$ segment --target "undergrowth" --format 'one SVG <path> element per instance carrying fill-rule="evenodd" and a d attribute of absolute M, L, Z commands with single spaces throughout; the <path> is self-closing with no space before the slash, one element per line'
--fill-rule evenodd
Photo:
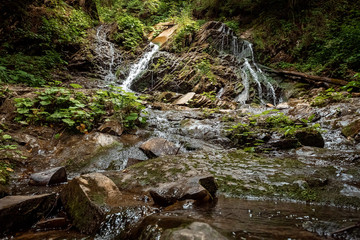
<path fill-rule="evenodd" d="M 56 87 L 52 87 L 41 92 L 37 92 L 37 96 L 33 99 L 29 98 L 19 98 L 15 99 L 17 110 L 17 116 L 15 120 L 25 125 L 31 124 L 50 125 L 50 126 L 57 125 L 63 126 L 66 129 L 87 133 L 97 126 L 107 118 L 111 117 L 121 123 L 124 128 L 130 129 L 145 123 L 147 118 L 142 115 L 144 107 L 133 93 L 126 92 L 119 88 L 114 87 L 111 91 L 99 90 L 95 93 L 91 94 L 86 94 L 82 92 L 71 89 Z"/>

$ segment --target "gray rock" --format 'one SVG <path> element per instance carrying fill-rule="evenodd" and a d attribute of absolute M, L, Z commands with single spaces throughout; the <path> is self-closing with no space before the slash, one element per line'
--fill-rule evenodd
<path fill-rule="evenodd" d="M 173 155 L 177 154 L 178 150 L 178 148 L 171 142 L 163 138 L 153 138 L 141 144 L 140 149 L 150 158 L 155 158 L 160 156 L 169 155 Z"/>
<path fill-rule="evenodd" d="M 161 185 L 155 189 L 150 189 L 150 194 L 153 199 L 155 203 L 161 206 L 166 206 L 174 204 L 175 202 L 184 200 L 188 199 L 192 199 L 198 201 L 211 201 L 215 195 L 217 189 L 217 185 L 213 176 L 200 176 L 198 177 L 193 177 L 186 180 L 182 180 L 178 182 L 166 183 Z"/>
<path fill-rule="evenodd" d="M 0 221 L 1 225 L 0 232 L 0 236 L 3 234 L 7 234 L 15 231 L 19 231 L 32 225 L 40 219 L 47 215 L 52 209 L 56 202 L 56 194 L 41 194 L 43 195 L 23 196 L 7 196 L 0 199 Z"/>
<path fill-rule="evenodd" d="M 186 227 L 187 228 L 177 229 L 169 229 L 164 232 L 161 237 L 161 239 L 182 240 L 215 240 L 213 239 L 220 240 L 226 240 L 227 238 L 222 235 L 217 231 L 210 226 L 209 224 L 200 222 L 193 222 L 193 223 Z"/>
<path fill-rule="evenodd" d="M 31 174 L 30 178 L 29 185 L 33 185 L 42 186 L 58 184 L 60 183 L 67 182 L 67 176 L 66 171 L 64 167 L 57 167 L 42 172 Z"/>

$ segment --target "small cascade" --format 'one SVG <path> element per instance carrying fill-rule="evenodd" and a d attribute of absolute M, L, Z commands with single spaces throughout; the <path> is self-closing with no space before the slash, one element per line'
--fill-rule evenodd
<path fill-rule="evenodd" d="M 224 88 L 221 88 L 217 94 L 216 97 L 217 99 L 221 99 L 221 97 L 222 97 L 224 92 Z"/>
<path fill-rule="evenodd" d="M 251 43 L 245 40 L 239 40 L 231 29 L 224 24 L 223 24 L 218 28 L 218 32 L 220 32 L 220 38 L 218 42 L 218 48 L 220 52 L 228 51 L 235 56 L 240 64 L 240 74 L 242 78 L 242 82 L 244 89 L 234 100 L 238 102 L 243 104 L 249 99 L 250 83 L 254 82 L 257 86 L 258 97 L 261 103 L 264 104 L 268 101 L 275 105 L 277 104 L 278 100 L 276 96 L 275 88 L 269 80 L 269 78 L 261 69 L 255 62 L 254 53 Z M 266 94 L 262 93 L 266 90 Z"/>
<path fill-rule="evenodd" d="M 96 45 L 95 50 L 96 56 L 99 60 L 98 61 L 99 74 L 100 74 L 107 85 L 112 84 L 116 84 L 117 80 L 115 73 L 116 69 L 121 63 L 121 56 L 120 52 L 116 49 L 114 44 L 107 40 L 107 36 L 109 29 L 105 25 L 101 25 L 97 28 L 96 39 Z"/>
<path fill-rule="evenodd" d="M 121 86 L 124 90 L 128 92 L 133 92 L 130 88 L 132 84 L 133 81 L 137 78 L 147 69 L 148 65 L 152 58 L 155 53 L 159 50 L 159 46 L 153 43 L 150 43 L 148 48 L 149 50 L 144 54 L 143 55 L 139 61 L 130 67 L 129 75 L 128 76 L 124 81 Z"/>

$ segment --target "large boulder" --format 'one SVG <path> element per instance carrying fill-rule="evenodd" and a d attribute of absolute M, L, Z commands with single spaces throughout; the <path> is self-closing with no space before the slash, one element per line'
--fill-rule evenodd
<path fill-rule="evenodd" d="M 61 200 L 68 215 L 72 221 L 72 224 L 83 233 L 92 234 L 96 232 L 105 218 L 107 213 L 111 207 L 119 205 L 122 200 L 122 195 L 117 186 L 107 177 L 99 173 L 92 173 L 77 177 L 70 181 L 60 194 Z"/>
<path fill-rule="evenodd" d="M 184 200 L 188 199 L 192 199 L 198 201 L 210 201 L 214 198 L 217 189 L 217 185 L 213 176 L 200 176 L 196 177 L 193 177 L 186 180 L 182 180 L 178 182 L 165 183 L 154 189 L 150 189 L 150 194 L 153 199 L 155 203 L 161 206 L 167 206 L 175 203 L 175 202 Z"/>
<path fill-rule="evenodd" d="M 178 148 L 171 142 L 163 138 L 153 138 L 141 144 L 140 149 L 150 158 L 154 158 L 166 155 L 176 155 L 178 151 Z"/>
<path fill-rule="evenodd" d="M 57 167 L 48 170 L 32 174 L 31 174 L 30 178 L 29 185 L 33 185 L 44 186 L 57 184 L 65 182 L 67 182 L 67 176 L 66 171 L 64 167 Z"/>
<path fill-rule="evenodd" d="M 7 196 L 0 199 L 0 221 L 1 225 L 0 230 L 0 235 L 7 234 L 15 231 L 19 231 L 23 229 L 31 226 L 40 219 L 46 216 L 52 209 L 56 202 L 56 194 L 41 194 L 43 195 L 23 196 Z"/>

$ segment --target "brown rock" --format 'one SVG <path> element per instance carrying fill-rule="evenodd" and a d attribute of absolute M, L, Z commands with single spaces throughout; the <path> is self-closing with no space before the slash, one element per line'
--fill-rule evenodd
<path fill-rule="evenodd" d="M 176 105 L 184 105 L 188 104 L 191 99 L 195 96 L 195 92 L 190 92 L 186 94 L 177 100 L 172 104 Z"/>
<path fill-rule="evenodd" d="M 150 158 L 155 158 L 160 156 L 169 155 L 174 155 L 178 152 L 178 148 L 171 142 L 163 138 L 153 138 L 141 144 L 140 149 Z"/>
<path fill-rule="evenodd" d="M 215 182 L 214 177 L 210 176 L 194 177 L 184 181 L 184 180 L 177 182 L 161 184 L 158 188 L 150 190 L 150 194 L 156 204 L 163 206 L 168 206 L 173 204 L 178 201 L 182 201 L 188 199 L 192 199 L 198 201 L 210 201 L 215 195 L 217 189 L 217 185 Z"/>
<path fill-rule="evenodd" d="M 67 176 L 66 171 L 64 167 L 56 167 L 58 168 L 54 168 L 41 172 L 32 174 L 30 177 L 29 185 L 33 185 L 42 186 L 58 184 L 60 183 L 67 182 Z"/>
<path fill-rule="evenodd" d="M 36 225 L 36 228 L 39 229 L 49 230 L 50 229 L 63 229 L 68 227 L 69 223 L 67 219 L 63 217 L 56 217 L 58 218 L 53 218 L 39 221 Z"/>
<path fill-rule="evenodd" d="M 111 121 L 107 121 L 101 125 L 98 129 L 100 131 L 104 133 L 108 133 L 112 135 L 116 135 L 118 136 L 122 135 L 124 129 L 120 122 L 116 120 L 109 120 Z"/>
<path fill-rule="evenodd" d="M 56 203 L 56 194 L 41 194 L 43 195 L 25 196 L 8 196 L 0 199 L 0 221 L 1 225 L 0 232 L 0 236 L 3 234 L 7 234 L 15 231 L 19 231 L 32 225 L 37 221 L 48 214 Z"/>
<path fill-rule="evenodd" d="M 63 203 L 65 210 L 72 221 L 72 224 L 83 233 L 91 234 L 96 232 L 100 226 L 101 223 L 105 218 L 108 209 L 119 204 L 122 200 L 121 193 L 112 180 L 99 173 L 91 173 L 74 178 L 63 190 L 60 195 L 62 203 Z"/>

